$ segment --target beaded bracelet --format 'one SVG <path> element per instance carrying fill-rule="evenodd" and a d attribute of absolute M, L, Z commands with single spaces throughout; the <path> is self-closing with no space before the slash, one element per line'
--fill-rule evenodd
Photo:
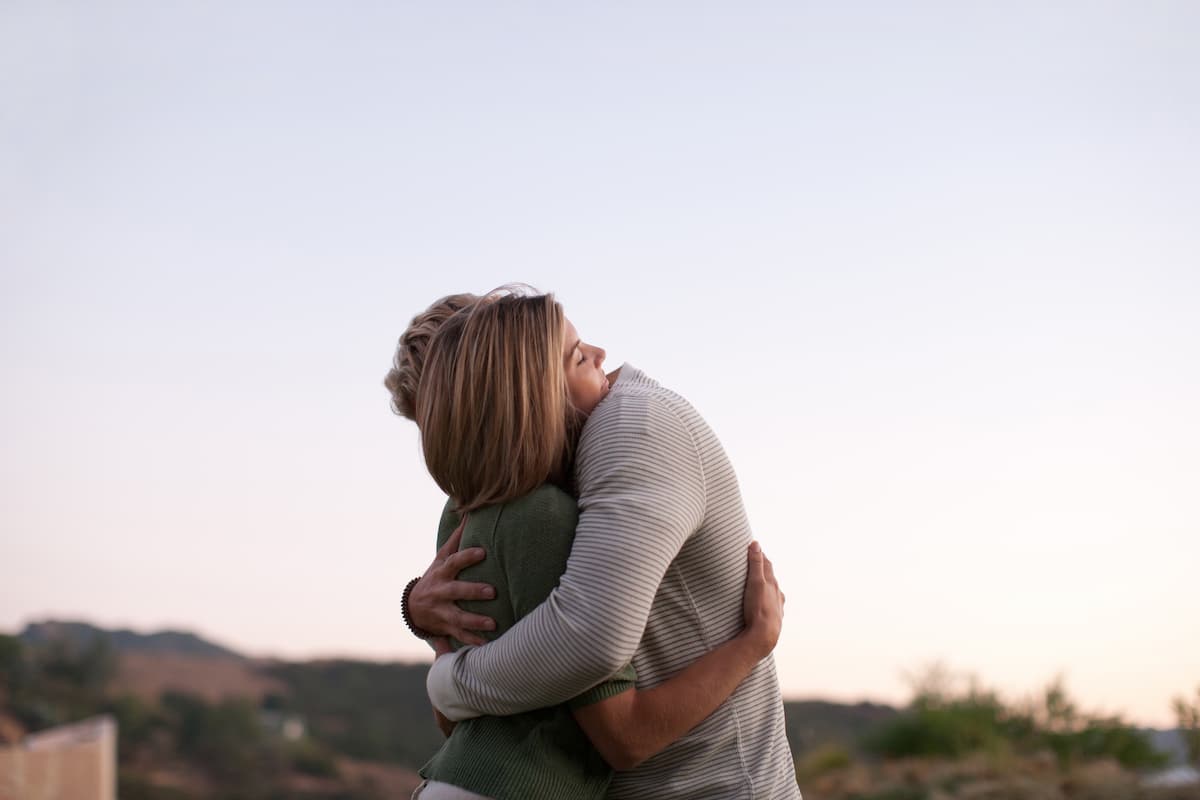
<path fill-rule="evenodd" d="M 414 635 L 423 640 L 427 640 L 436 636 L 433 633 L 423 630 L 414 623 L 410 611 L 409 602 L 411 591 L 420 579 L 419 576 L 409 581 L 403 592 L 401 604 L 402 617 L 405 624 Z"/>

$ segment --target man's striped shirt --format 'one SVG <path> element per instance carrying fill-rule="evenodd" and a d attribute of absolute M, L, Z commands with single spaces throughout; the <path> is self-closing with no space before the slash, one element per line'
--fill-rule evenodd
<path fill-rule="evenodd" d="M 734 471 L 716 435 L 687 401 L 626 363 L 606 398 L 597 406 L 583 429 L 576 465 L 580 518 L 565 573 L 548 599 L 495 642 L 438 659 L 428 681 L 432 702 L 454 720 L 484 714 L 507 715 L 563 702 L 602 681 L 633 659 L 639 689 L 657 685 L 740 632 L 750 530 Z M 707 720 L 634 770 L 616 773 L 608 796 L 615 798 L 687 798 L 796 800 L 800 797 L 784 727 L 783 708 L 773 658 L 767 657 Z"/>

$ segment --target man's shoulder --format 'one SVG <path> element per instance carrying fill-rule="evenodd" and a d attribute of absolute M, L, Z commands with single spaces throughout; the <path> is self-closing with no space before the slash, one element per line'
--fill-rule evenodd
<path fill-rule="evenodd" d="M 643 417 L 649 417 L 666 412 L 678 415 L 688 415 L 696 413 L 690 403 L 682 396 L 627 363 L 621 369 L 621 376 L 610 392 L 592 413 L 585 428 L 601 426 Z"/>

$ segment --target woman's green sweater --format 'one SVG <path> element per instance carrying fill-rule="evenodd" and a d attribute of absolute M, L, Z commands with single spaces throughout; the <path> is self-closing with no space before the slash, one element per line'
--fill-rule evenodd
<path fill-rule="evenodd" d="M 633 688 L 635 674 L 630 665 L 613 677 L 567 703 L 507 717 L 479 717 L 459 722 L 441 749 L 419 772 L 425 778 L 448 783 L 497 799 L 560 798 L 564 800 L 598 800 L 604 797 L 612 772 L 573 719 L 571 711 Z M 485 560 L 460 572 L 459 579 L 490 583 L 498 593 L 494 600 L 463 602 L 464 609 L 494 618 L 497 630 L 486 637 L 496 638 L 546 599 L 563 573 L 573 538 L 578 514 L 574 498 L 548 483 L 518 500 L 470 512 L 460 547 L 483 547 L 487 554 Z M 438 547 L 450 537 L 460 521 L 447 504 L 439 529 Z M 529 674 L 529 680 L 538 681 L 537 674 Z"/>

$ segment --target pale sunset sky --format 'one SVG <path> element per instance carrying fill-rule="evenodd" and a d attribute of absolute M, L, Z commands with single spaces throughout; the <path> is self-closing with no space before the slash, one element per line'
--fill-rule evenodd
<path fill-rule="evenodd" d="M 1062 673 L 1082 706 L 1167 726 L 1170 698 L 1200 685 L 1200 3 L 1176 2 L 305 3 L 68 2 L 0 4 L 0 631 L 54 616 L 149 631 L 183 627 L 253 655 L 428 658 L 399 620 L 400 588 L 430 560 L 441 496 L 422 466 L 414 425 L 391 415 L 381 381 L 407 320 L 440 295 L 522 281 L 556 293 L 582 335 L 689 398 L 721 437 L 738 471 L 749 516 L 789 596 L 778 660 L 785 696 L 905 701 L 904 675 L 938 659 L 1018 698 Z"/>

